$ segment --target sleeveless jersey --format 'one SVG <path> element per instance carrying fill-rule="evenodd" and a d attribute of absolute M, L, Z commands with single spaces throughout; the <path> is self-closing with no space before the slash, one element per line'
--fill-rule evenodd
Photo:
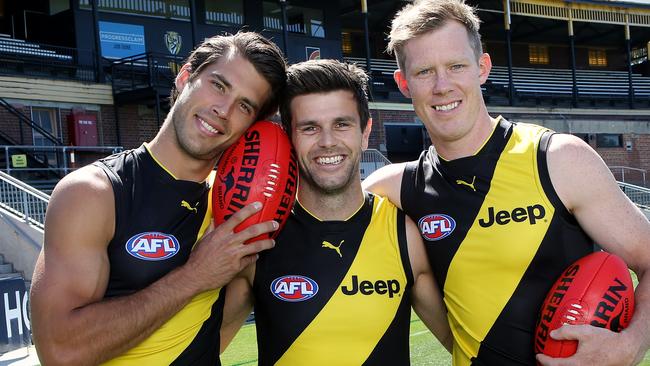
<path fill-rule="evenodd" d="M 454 336 L 453 365 L 535 365 L 534 350 L 534 330 L 542 302 L 556 279 L 572 262 L 593 251 L 593 243 L 562 204 L 551 183 L 546 162 L 546 151 L 552 132 L 539 126 L 524 124 L 513 124 L 500 117 L 492 135 L 475 155 L 450 161 L 441 160 L 432 147 L 417 160 L 406 165 L 401 186 L 401 201 L 404 211 L 417 223 L 426 246 L 428 256 L 448 310 L 448 319 Z"/>
<path fill-rule="evenodd" d="M 287 223 L 277 239 L 274 249 L 260 253 L 253 285 L 259 359 L 259 365 L 409 365 L 410 292 L 413 282 L 404 229 L 404 214 L 386 199 L 368 193 L 364 205 L 347 221 L 319 221 L 297 203 Z"/>
<path fill-rule="evenodd" d="M 128 295 L 144 288 L 186 262 L 194 245 L 207 229 L 211 215 L 210 204 L 210 189 L 209 184 L 178 180 L 154 158 L 144 144 L 137 149 L 125 151 L 100 160 L 93 164 L 103 170 L 111 182 L 115 199 L 115 233 L 107 248 L 110 272 L 105 298 Z M 219 365 L 219 333 L 223 312 L 223 297 L 218 289 L 198 295 L 178 313 L 136 347 L 105 364 L 110 365 L 169 365 Z"/>

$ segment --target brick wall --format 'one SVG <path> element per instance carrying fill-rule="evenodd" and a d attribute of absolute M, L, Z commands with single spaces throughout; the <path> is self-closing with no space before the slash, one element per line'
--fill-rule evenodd
<path fill-rule="evenodd" d="M 602 148 L 596 147 L 596 138 L 592 139 L 589 143 L 603 159 L 608 166 L 623 166 L 647 170 L 648 175 L 646 179 L 650 184 L 650 134 L 622 134 L 623 147 L 611 148 Z M 380 144 L 385 144 L 385 134 L 384 123 L 397 123 L 414 124 L 416 116 L 413 111 L 389 110 L 371 110 L 371 114 L 373 119 L 373 126 L 369 143 L 369 148 L 380 149 Z M 638 182 L 642 180 L 640 173 L 635 173 L 630 170 L 626 170 L 626 181 Z M 622 179 L 620 168 L 612 171 L 617 179 Z M 625 146 L 628 141 L 632 143 L 632 147 L 629 152 Z"/>
<path fill-rule="evenodd" d="M 390 110 L 381 110 L 375 109 L 370 111 L 373 122 L 371 134 L 369 140 L 369 148 L 381 150 L 381 145 L 385 146 L 386 141 L 384 123 L 404 123 L 415 124 L 416 114 L 412 111 Z"/>
<path fill-rule="evenodd" d="M 144 142 L 151 141 L 159 129 L 155 114 L 155 110 L 146 106 L 138 105 L 125 105 L 118 107 L 119 115 L 120 141 L 122 146 L 126 149 L 136 148 Z M 114 106 L 103 106 L 101 111 L 100 138 L 104 145 L 110 146 L 114 146 L 118 145 L 117 140 Z M 161 114 L 161 125 L 165 116 L 164 111 Z"/>
<path fill-rule="evenodd" d="M 4 108 L 0 108 L 0 129 L 4 135 L 6 135 L 19 144 L 27 145 L 31 145 L 33 141 L 31 130 L 28 126 L 20 122 L 17 117 Z M 30 106 L 16 103 L 12 103 L 11 105 L 28 117 L 30 117 Z"/>
<path fill-rule="evenodd" d="M 623 147 L 609 148 L 597 148 L 595 141 L 589 141 L 590 145 L 594 148 L 603 159 L 608 166 L 622 166 L 636 168 L 645 170 L 650 174 L 650 134 L 622 134 Z M 630 170 L 625 170 L 625 181 L 636 183 L 641 183 L 643 179 L 641 173 Z M 619 180 L 623 179 L 621 169 L 613 169 L 614 176 Z M 631 150 L 627 151 L 626 142 L 631 142 L 632 145 Z M 645 179 L 650 181 L 650 175 Z"/>

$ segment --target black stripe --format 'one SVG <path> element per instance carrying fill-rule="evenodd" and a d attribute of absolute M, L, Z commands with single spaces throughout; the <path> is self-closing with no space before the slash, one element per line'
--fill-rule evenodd
<path fill-rule="evenodd" d="M 418 225 L 421 218 L 431 214 L 445 214 L 453 217 L 457 225 L 452 234 L 440 241 L 427 241 L 424 234 L 423 237 L 428 256 L 439 288 L 443 289 L 450 263 L 475 220 L 489 190 L 493 175 L 500 156 L 512 134 L 513 124 L 501 118 L 491 137 L 476 155 L 449 161 L 440 160 L 433 147 L 423 153 L 419 160 L 406 165 L 401 186 L 401 202 L 404 210 Z M 468 186 L 459 184 L 455 181 L 471 182 L 475 176 L 474 191 Z"/>
<path fill-rule="evenodd" d="M 367 366 L 374 365 L 380 366 L 383 365 L 408 365 L 410 357 L 409 352 L 411 302 L 410 300 L 411 294 L 411 286 L 407 286 L 398 308 L 396 314 L 386 332 L 377 344 L 372 352 L 363 364 Z"/>
<path fill-rule="evenodd" d="M 550 130 L 543 133 L 542 137 L 541 137 L 537 153 L 537 162 L 540 181 L 545 194 L 560 216 L 572 224 L 577 225 L 577 222 L 574 216 L 568 211 L 559 197 L 553 186 L 548 169 L 547 156 L 548 148 L 553 137 L 556 133 Z"/>
<path fill-rule="evenodd" d="M 201 328 L 193 340 L 188 346 L 170 365 L 177 366 L 191 365 L 204 366 L 217 366 L 221 365 L 219 357 L 220 343 L 220 331 L 223 315 L 223 309 L 226 292 L 224 287 L 219 292 L 219 297 L 212 307 L 210 316 L 203 324 Z"/>
<path fill-rule="evenodd" d="M 403 266 L 407 281 L 407 288 L 411 287 L 414 282 L 414 278 L 412 270 L 408 248 L 408 243 L 406 231 L 405 219 L 405 215 L 403 211 L 397 208 L 396 217 L 396 227 L 397 233 L 398 245 Z"/>
<path fill-rule="evenodd" d="M 338 289 L 354 260 L 366 230 L 371 220 L 374 197 L 368 194 L 363 208 L 348 221 L 329 221 L 321 222 L 309 215 L 299 204 L 295 205 L 292 215 L 276 241 L 276 246 L 271 250 L 261 253 L 256 265 L 256 272 L 253 286 L 256 304 L 255 312 L 256 316 L 259 361 L 259 365 L 272 365 L 282 356 L 295 340 L 315 318 Z M 316 280 L 319 286 L 319 290 L 316 296 L 306 301 L 289 303 L 275 298 L 270 289 L 271 281 L 284 275 L 301 275 Z M 321 247 L 324 239 L 336 245 L 342 240 L 346 240 L 341 247 L 342 258 L 334 250 Z"/>

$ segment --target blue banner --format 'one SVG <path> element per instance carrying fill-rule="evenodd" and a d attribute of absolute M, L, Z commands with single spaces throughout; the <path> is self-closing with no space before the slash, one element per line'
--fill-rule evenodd
<path fill-rule="evenodd" d="M 136 25 L 99 21 L 101 52 L 103 57 L 117 59 L 132 56 L 146 52 L 144 32 L 144 26 Z"/>
<path fill-rule="evenodd" d="M 16 349 L 31 345 L 31 326 L 29 316 L 28 294 L 25 287 L 24 279 L 21 277 L 11 277 L 13 278 L 0 279 L 0 298 L 2 305 L 0 305 L 0 354 Z"/>

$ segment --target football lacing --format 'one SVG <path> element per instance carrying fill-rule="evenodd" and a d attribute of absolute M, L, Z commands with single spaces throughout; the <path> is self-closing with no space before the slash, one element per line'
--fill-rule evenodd
<path fill-rule="evenodd" d="M 266 185 L 264 189 L 263 195 L 268 198 L 271 198 L 276 191 L 275 186 L 277 185 L 276 181 L 280 172 L 280 166 L 274 163 L 270 164 L 271 168 L 268 175 L 268 180 L 266 181 Z"/>

